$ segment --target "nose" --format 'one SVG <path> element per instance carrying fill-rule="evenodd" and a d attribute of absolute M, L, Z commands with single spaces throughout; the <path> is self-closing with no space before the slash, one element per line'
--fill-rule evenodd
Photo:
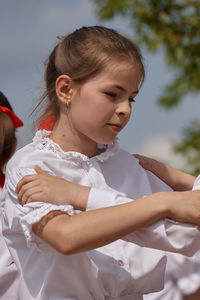
<path fill-rule="evenodd" d="M 127 101 L 124 100 L 117 104 L 116 113 L 121 116 L 129 116 L 131 113 L 131 105 L 128 99 Z"/>

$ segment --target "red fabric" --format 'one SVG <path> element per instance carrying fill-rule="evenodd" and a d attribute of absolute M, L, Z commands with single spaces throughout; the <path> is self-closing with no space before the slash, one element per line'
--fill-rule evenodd
<path fill-rule="evenodd" d="M 0 188 L 3 189 L 4 184 L 5 180 L 5 176 L 1 170 L 0 173 Z"/>
<path fill-rule="evenodd" d="M 3 106 L 0 106 L 0 111 L 3 111 L 5 113 L 11 118 L 14 128 L 17 128 L 23 126 L 23 122 L 19 119 L 15 113 L 8 108 Z"/>
<path fill-rule="evenodd" d="M 50 131 L 52 131 L 54 127 L 56 120 L 54 115 L 49 116 L 47 119 L 46 119 L 41 122 L 38 129 L 41 130 L 39 129 L 44 129 Z"/>

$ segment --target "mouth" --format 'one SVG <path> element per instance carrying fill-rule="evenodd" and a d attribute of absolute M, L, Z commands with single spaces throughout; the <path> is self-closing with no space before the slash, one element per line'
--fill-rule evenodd
<path fill-rule="evenodd" d="M 109 126 L 116 132 L 117 132 L 121 131 L 122 127 L 120 124 L 112 124 L 108 123 Z"/>

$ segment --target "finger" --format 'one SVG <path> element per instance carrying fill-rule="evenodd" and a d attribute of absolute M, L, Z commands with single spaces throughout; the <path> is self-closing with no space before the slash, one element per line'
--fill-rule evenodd
<path fill-rule="evenodd" d="M 17 194 L 18 194 L 24 184 L 26 184 L 26 180 L 27 182 L 26 177 L 28 176 L 24 176 L 17 184 L 15 191 Z"/>
<path fill-rule="evenodd" d="M 140 159 L 147 158 L 145 156 L 137 154 L 132 154 L 135 158 Z"/>
<path fill-rule="evenodd" d="M 28 183 L 37 179 L 38 179 L 36 174 L 32 174 L 34 175 L 27 175 L 22 178 L 18 183 L 16 187 L 15 192 L 18 194 L 22 187 L 23 186 Z"/>
<path fill-rule="evenodd" d="M 18 200 L 20 204 L 20 205 L 24 206 L 22 205 L 26 204 L 26 197 L 24 193 L 20 198 L 18 196 Z"/>
<path fill-rule="evenodd" d="M 28 190 L 35 188 L 36 189 L 40 189 L 40 181 L 38 180 L 34 180 L 36 181 L 32 181 L 22 185 L 20 189 L 19 188 L 17 195 L 18 193 L 18 199 L 21 205 L 21 203 L 22 199 L 24 195 L 25 194 L 29 191 Z"/>
<path fill-rule="evenodd" d="M 22 206 L 27 203 L 32 202 L 40 201 L 41 198 L 35 197 L 36 194 L 37 196 L 39 192 L 41 195 L 42 191 L 41 188 L 38 186 L 34 186 L 30 188 L 23 193 L 21 193 L 18 197 L 19 202 Z"/>
<path fill-rule="evenodd" d="M 42 170 L 37 164 L 34 168 L 37 174 L 44 174 L 44 175 L 49 173 L 43 170 Z"/>
<path fill-rule="evenodd" d="M 41 202 L 41 198 L 42 200 L 43 198 L 42 202 L 46 202 L 44 198 L 43 197 L 43 195 L 41 191 L 36 192 L 35 190 L 34 192 L 31 196 L 26 199 L 26 204 L 32 202 Z"/>
<path fill-rule="evenodd" d="M 24 205 L 25 203 L 25 192 L 23 187 L 22 187 L 19 192 L 18 195 L 18 200 L 21 205 Z"/>
<path fill-rule="evenodd" d="M 141 157 L 139 154 L 133 154 L 131 155 L 138 159 Z"/>

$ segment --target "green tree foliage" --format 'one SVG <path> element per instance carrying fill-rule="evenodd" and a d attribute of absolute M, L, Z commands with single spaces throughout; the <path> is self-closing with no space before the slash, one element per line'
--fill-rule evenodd
<path fill-rule="evenodd" d="M 190 170 L 192 174 L 196 175 L 200 174 L 200 120 L 196 120 L 192 122 L 192 124 L 187 128 L 186 128 L 183 134 L 183 140 L 179 143 L 177 143 L 175 147 L 175 151 L 176 151 L 183 154 L 187 159 L 188 163 L 191 167 L 191 170 Z"/>
<path fill-rule="evenodd" d="M 167 64 L 174 71 L 172 81 L 166 85 L 162 94 L 158 100 L 159 104 L 166 108 L 170 108 L 174 107 L 180 103 L 186 95 L 200 92 L 200 0 L 92 0 L 96 5 L 98 17 L 103 20 L 114 18 L 116 15 L 120 15 L 129 20 L 135 34 L 137 42 L 140 46 L 145 46 L 150 52 L 156 52 L 161 46 L 164 51 Z M 200 169 L 200 158 L 199 154 L 200 148 L 200 143 L 193 143 L 193 133 L 200 134 L 200 126 L 198 122 L 194 122 L 189 129 L 186 129 L 182 142 L 176 147 L 176 151 L 182 153 L 188 157 L 190 165 L 195 165 L 194 170 Z M 191 150 L 194 156 L 196 155 L 198 159 L 189 159 Z"/>

